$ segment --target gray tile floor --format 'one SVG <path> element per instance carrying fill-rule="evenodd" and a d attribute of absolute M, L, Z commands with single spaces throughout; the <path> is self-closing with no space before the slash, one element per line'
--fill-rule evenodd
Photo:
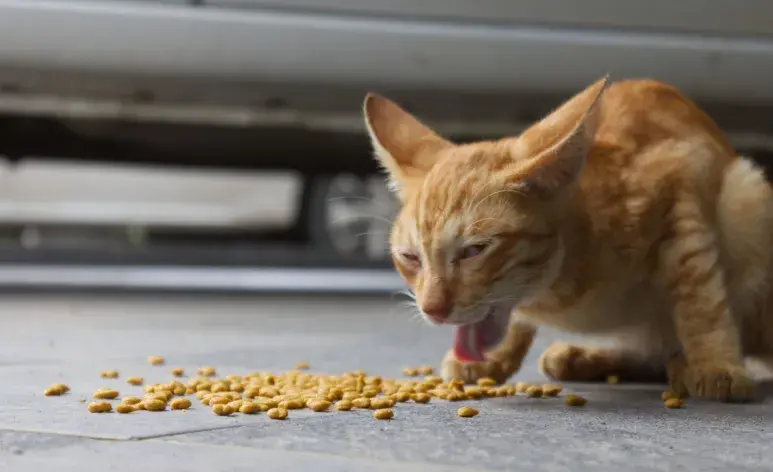
<path fill-rule="evenodd" d="M 391 422 L 374 421 L 367 412 L 327 413 L 294 412 L 287 422 L 272 421 L 263 416 L 220 418 L 195 402 L 192 411 L 180 412 L 93 415 L 80 403 L 98 387 L 115 386 L 124 394 L 138 393 L 140 388 L 127 386 L 124 381 L 99 379 L 100 370 L 117 369 L 123 376 L 142 375 L 149 381 L 168 381 L 168 367 L 181 366 L 190 370 L 208 363 L 223 373 L 243 373 L 256 370 L 285 371 L 298 361 L 309 361 L 313 368 L 330 373 L 358 369 L 385 376 L 398 376 L 401 366 L 437 362 L 448 347 L 450 331 L 420 324 L 398 303 L 388 299 L 180 297 L 3 296 L 0 306 L 4 329 L 0 333 L 0 470 L 7 471 L 213 471 L 267 470 L 370 471 L 540 470 L 553 471 L 683 470 L 718 471 L 773 470 L 773 399 L 755 405 L 724 405 L 691 400 L 685 410 L 665 410 L 659 397 L 662 386 L 566 385 L 567 390 L 584 394 L 590 401 L 584 409 L 568 409 L 558 400 L 515 398 L 488 400 L 478 405 L 480 416 L 465 420 L 454 416 L 459 404 L 399 405 Z M 518 379 L 539 380 L 535 358 L 555 335 L 544 333 Z M 62 381 L 74 389 L 66 396 L 52 399 L 41 394 L 46 384 Z M 165 355 L 169 366 L 162 368 L 147 366 L 147 355 Z"/>

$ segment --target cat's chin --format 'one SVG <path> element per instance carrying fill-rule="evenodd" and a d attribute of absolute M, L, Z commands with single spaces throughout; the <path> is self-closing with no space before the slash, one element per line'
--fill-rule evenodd
<path fill-rule="evenodd" d="M 482 319 L 473 323 L 457 326 L 455 330 L 453 350 L 456 358 L 463 362 L 479 362 L 485 360 L 485 352 L 492 350 L 502 341 L 506 333 L 510 318 L 510 310 L 492 307 Z"/>

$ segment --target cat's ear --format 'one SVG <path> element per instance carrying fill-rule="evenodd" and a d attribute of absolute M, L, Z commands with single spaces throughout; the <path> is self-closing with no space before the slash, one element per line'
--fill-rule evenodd
<path fill-rule="evenodd" d="M 570 99 L 546 117 L 525 131 L 515 142 L 513 150 L 514 157 L 521 162 L 512 178 L 513 186 L 525 193 L 548 197 L 574 183 L 582 170 L 594 141 L 598 123 L 600 104 L 604 92 L 608 84 L 608 76 L 591 85 Z"/>
<path fill-rule="evenodd" d="M 436 162 L 438 151 L 453 146 L 395 103 L 384 97 L 371 93 L 366 96 L 363 107 L 365 121 L 377 158 L 381 165 L 389 174 L 391 188 L 402 197 L 406 187 L 419 184 Z"/>

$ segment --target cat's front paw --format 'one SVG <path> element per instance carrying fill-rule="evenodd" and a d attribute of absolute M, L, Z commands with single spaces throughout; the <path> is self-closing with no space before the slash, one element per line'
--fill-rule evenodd
<path fill-rule="evenodd" d="M 541 372 L 551 379 L 559 381 L 596 381 L 604 379 L 609 374 L 608 364 L 603 357 L 603 352 L 594 348 L 572 345 L 562 342 L 555 342 L 542 354 L 538 362 Z"/>
<path fill-rule="evenodd" d="M 711 366 L 701 367 L 690 366 L 686 377 L 688 390 L 691 396 L 699 397 L 728 402 L 740 402 L 751 401 L 756 398 L 756 383 L 743 366 L 727 365 L 729 366 Z"/>
<path fill-rule="evenodd" d="M 449 350 L 444 358 L 442 362 L 441 374 L 444 379 L 448 381 L 453 380 L 459 380 L 469 384 L 474 383 L 479 379 L 484 378 L 491 378 L 499 383 L 503 383 L 507 380 L 499 362 L 492 360 L 488 360 L 480 362 L 463 362 L 457 359 L 453 350 Z"/>

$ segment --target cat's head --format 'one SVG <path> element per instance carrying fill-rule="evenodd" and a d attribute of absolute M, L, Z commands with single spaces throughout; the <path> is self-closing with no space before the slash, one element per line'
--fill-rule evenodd
<path fill-rule="evenodd" d="M 593 84 L 516 138 L 456 145 L 441 137 L 390 100 L 374 94 L 369 94 L 364 103 L 365 120 L 379 161 L 389 175 L 390 184 L 403 204 L 392 228 L 390 244 L 395 266 L 415 294 L 419 309 L 430 322 L 457 325 L 455 346 L 457 357 L 468 360 L 481 360 L 484 352 L 499 343 L 506 330 L 512 309 L 555 280 L 565 253 L 559 232 L 572 191 L 595 135 L 598 105 L 607 82 L 606 78 Z"/>

